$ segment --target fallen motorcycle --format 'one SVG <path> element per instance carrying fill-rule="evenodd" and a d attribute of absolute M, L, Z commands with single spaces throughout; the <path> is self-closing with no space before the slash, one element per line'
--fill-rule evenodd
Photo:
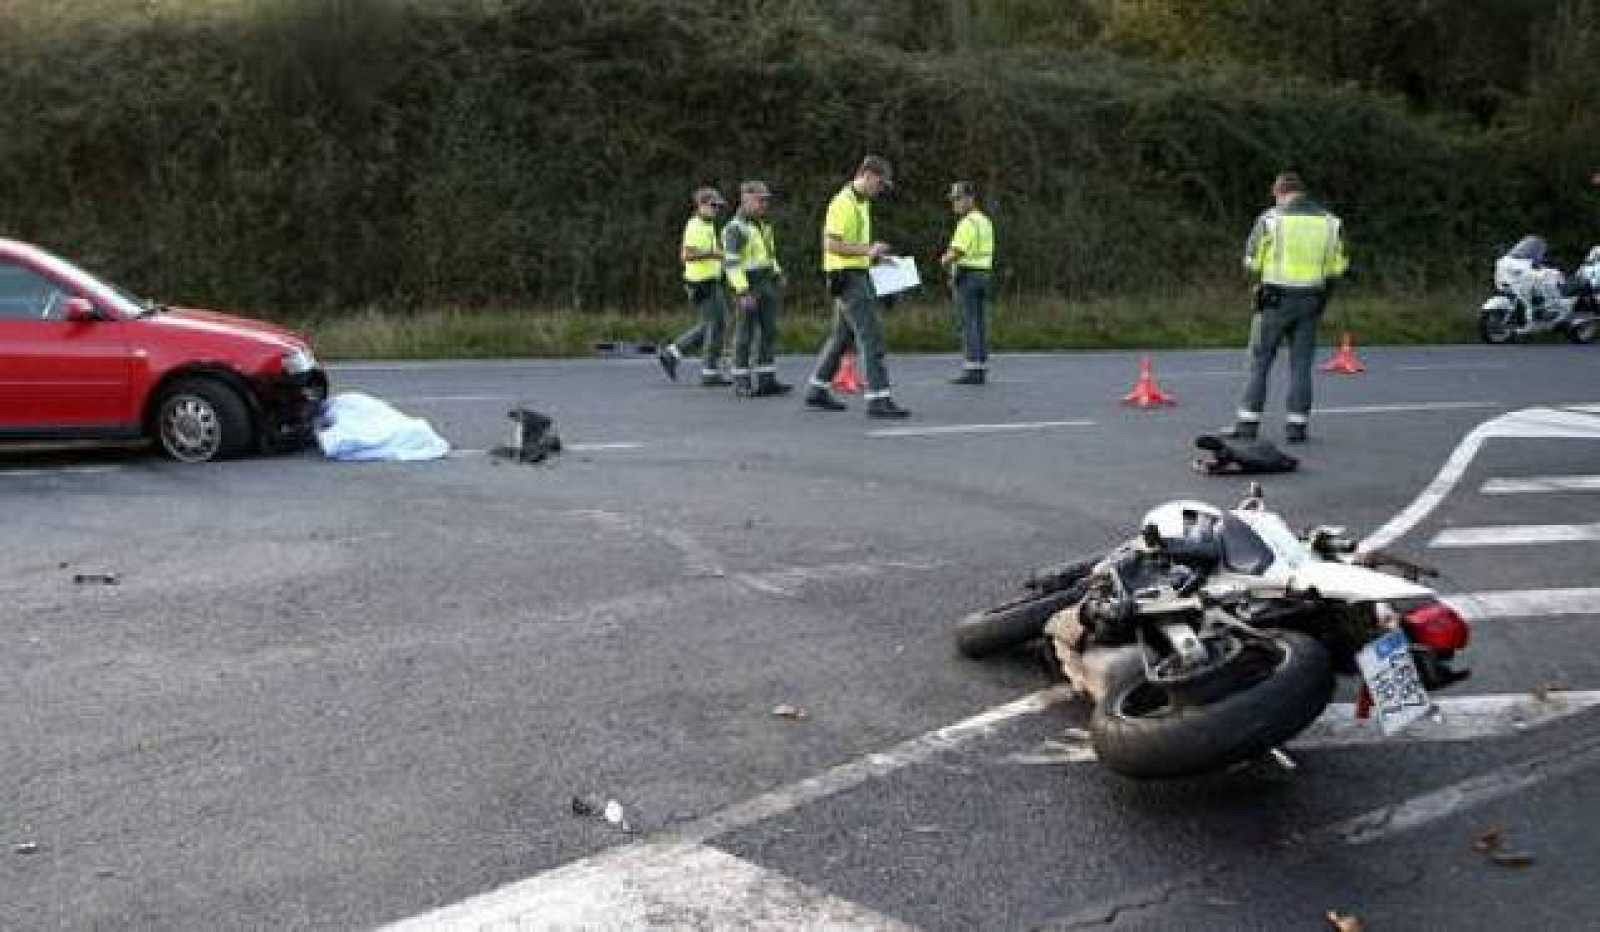
<path fill-rule="evenodd" d="M 1028 596 L 968 617 L 956 625 L 957 646 L 968 657 L 981 657 L 1043 637 L 1058 670 L 1095 705 L 1089 729 L 1096 755 L 1107 767 L 1131 777 L 1160 778 L 1194 775 L 1269 755 L 1317 719 L 1332 699 L 1336 674 L 1362 676 L 1361 705 L 1373 707 L 1385 735 L 1399 730 L 1431 710 L 1430 692 L 1467 678 L 1450 664 L 1471 638 L 1468 624 L 1420 580 L 1433 571 L 1382 553 L 1361 553 L 1341 528 L 1321 527 L 1296 535 L 1253 486 L 1249 495 L 1231 511 L 1192 501 L 1169 501 L 1144 517 L 1139 535 L 1102 556 L 1048 567 L 1027 579 Z"/>

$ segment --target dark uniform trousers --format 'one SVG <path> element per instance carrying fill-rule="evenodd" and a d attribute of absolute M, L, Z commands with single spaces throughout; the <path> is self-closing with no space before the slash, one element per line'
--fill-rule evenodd
<path fill-rule="evenodd" d="M 813 375 L 813 384 L 818 387 L 828 385 L 836 375 L 843 353 L 853 347 L 857 349 L 866 378 L 868 396 L 889 394 L 890 384 L 886 364 L 886 349 L 878 298 L 867 270 L 848 269 L 829 273 L 834 284 L 830 289 L 835 295 L 835 316 L 833 328 L 819 355 Z"/>
<path fill-rule="evenodd" d="M 719 279 L 702 282 L 686 282 L 685 288 L 691 302 L 700 315 L 700 320 L 672 342 L 684 355 L 691 355 L 698 349 L 704 349 L 704 372 L 708 374 L 717 371 L 722 353 L 727 316 L 727 307 L 723 284 Z"/>
<path fill-rule="evenodd" d="M 1302 424 L 1309 415 L 1312 404 L 1312 369 L 1315 353 L 1317 328 L 1326 303 L 1326 293 L 1322 289 L 1263 286 L 1263 306 L 1253 322 L 1250 352 L 1250 375 L 1240 404 L 1241 414 L 1247 412 L 1259 415 L 1265 404 L 1269 376 L 1281 343 L 1289 343 L 1290 385 L 1286 407 L 1289 414 L 1297 417 Z"/>
<path fill-rule="evenodd" d="M 774 365 L 778 322 L 781 311 L 781 292 L 776 274 L 766 270 L 750 270 L 745 273 L 749 282 L 749 294 L 755 298 L 755 307 L 750 311 L 737 310 L 734 337 L 733 366 L 736 371 L 750 368 L 752 349 L 755 353 L 755 364 L 759 367 L 770 367 Z"/>
<path fill-rule="evenodd" d="M 981 368 L 985 366 L 988 358 L 987 323 L 987 309 L 992 293 L 992 276 L 988 271 L 973 269 L 958 269 L 955 282 L 955 301 L 959 315 L 958 325 L 963 347 L 964 360 L 968 368 Z"/>

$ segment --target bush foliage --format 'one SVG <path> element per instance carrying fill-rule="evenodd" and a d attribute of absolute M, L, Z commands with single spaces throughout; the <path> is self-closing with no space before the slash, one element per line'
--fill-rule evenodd
<path fill-rule="evenodd" d="M 1431 288 L 1481 276 L 1496 247 L 1536 228 L 1573 253 L 1591 235 L 1596 205 L 1584 188 L 1593 152 L 1593 51 L 1570 38 L 1595 23 L 1593 0 L 1554 4 L 1527 28 L 1542 97 L 1490 109 L 1465 100 L 1458 115 L 1421 114 L 1396 77 L 1353 82 L 1337 55 L 1298 72 L 1292 59 L 1251 62 L 1232 32 L 1175 48 L 1161 10 L 1264 5 L 1238 0 L 1196 5 L 1010 0 L 993 4 L 766 0 L 720 5 L 674 0 L 278 0 L 28 3 L 0 0 L 0 232 L 44 243 L 144 292 L 286 315 L 367 306 L 531 306 L 625 310 L 678 306 L 676 242 L 694 186 L 762 176 L 777 188 L 779 246 L 804 301 L 819 300 L 817 227 L 824 204 L 864 151 L 882 152 L 896 162 L 898 187 L 877 213 L 880 235 L 904 251 L 932 257 L 950 230 L 942 190 L 957 176 L 979 182 L 999 228 L 1007 293 L 1085 297 L 1233 281 L 1241 239 L 1275 171 L 1295 166 L 1347 221 L 1360 280 L 1403 289 Z M 1522 86 L 1496 87 L 1483 94 L 1520 95 Z"/>

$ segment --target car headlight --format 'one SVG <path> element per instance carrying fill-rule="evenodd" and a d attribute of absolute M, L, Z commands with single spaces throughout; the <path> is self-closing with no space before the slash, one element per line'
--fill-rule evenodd
<path fill-rule="evenodd" d="M 292 376 L 302 375 L 315 369 L 317 365 L 315 358 L 309 349 L 302 348 L 286 354 L 282 358 L 282 366 L 285 373 Z"/>

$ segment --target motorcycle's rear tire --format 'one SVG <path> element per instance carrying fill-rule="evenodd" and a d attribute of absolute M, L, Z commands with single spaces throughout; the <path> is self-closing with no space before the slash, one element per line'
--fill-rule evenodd
<path fill-rule="evenodd" d="M 1600 322 L 1589 320 L 1578 324 L 1567 327 L 1565 331 L 1567 337 L 1571 342 L 1584 345 L 1592 344 L 1600 333 Z"/>
<path fill-rule="evenodd" d="M 1335 683 L 1329 654 L 1317 640 L 1295 632 L 1273 632 L 1273 638 L 1284 654 L 1266 680 L 1205 705 L 1188 707 L 1157 716 L 1135 716 L 1122 713 L 1122 703 L 1145 681 L 1142 670 L 1115 685 L 1097 707 L 1090 721 L 1091 738 L 1099 760 L 1113 771 L 1135 778 L 1172 778 L 1197 775 L 1265 755 L 1313 723 L 1331 700 Z"/>
<path fill-rule="evenodd" d="M 1027 642 L 1043 635 L 1044 628 L 1052 616 L 1082 599 L 1087 583 L 1081 580 L 1063 589 L 1021 599 L 984 611 L 972 613 L 957 623 L 955 635 L 958 651 L 966 657 L 978 659 Z"/>

